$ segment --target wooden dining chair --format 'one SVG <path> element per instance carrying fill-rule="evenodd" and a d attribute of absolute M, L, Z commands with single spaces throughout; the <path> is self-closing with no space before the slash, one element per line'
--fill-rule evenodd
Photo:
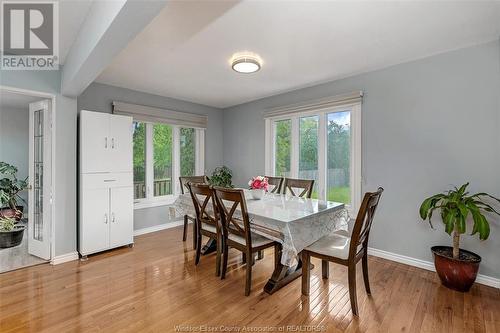
<path fill-rule="evenodd" d="M 252 267 L 255 261 L 255 253 L 263 250 L 267 248 L 274 247 L 275 253 L 275 266 L 279 263 L 281 250 L 281 244 L 272 240 L 251 232 L 246 202 L 243 190 L 239 189 L 232 189 L 220 187 L 214 187 L 215 198 L 220 215 L 223 237 L 223 258 L 221 276 L 224 280 L 227 269 L 228 259 L 228 251 L 229 247 L 234 248 L 245 254 L 246 259 L 246 275 L 245 296 L 250 295 Z M 239 205 L 241 218 L 234 215 Z"/>
<path fill-rule="evenodd" d="M 268 184 L 274 186 L 274 188 L 269 192 L 271 193 L 275 193 L 280 194 L 282 186 L 284 179 L 285 178 L 281 177 L 266 176 L 264 177 L 268 178 Z"/>
<path fill-rule="evenodd" d="M 190 183 L 208 183 L 208 180 L 206 176 L 189 176 L 187 177 L 179 177 L 181 192 L 181 194 L 185 194 L 186 190 L 189 194 L 189 190 L 187 184 Z M 195 217 L 187 214 L 184 216 L 183 239 L 183 241 L 186 241 L 187 237 L 188 222 L 191 221 L 193 222 L 193 248 L 196 249 L 197 240 L 196 235 Z"/>
<path fill-rule="evenodd" d="M 367 294 L 371 295 L 368 276 L 367 252 L 369 235 L 373 220 L 383 189 L 381 186 L 376 192 L 369 192 L 365 194 L 353 228 L 352 235 L 345 231 L 338 231 L 324 237 L 306 248 L 302 252 L 302 294 L 308 297 L 310 286 L 310 257 L 316 257 L 322 259 L 322 275 L 325 279 L 329 277 L 329 262 L 337 263 L 348 267 L 348 278 L 350 301 L 353 314 L 358 316 L 358 311 L 356 291 L 356 265 L 361 259 L 365 287 Z"/>
<path fill-rule="evenodd" d="M 298 179 L 285 178 L 284 184 L 284 188 L 283 193 L 286 194 L 288 190 L 289 191 L 291 195 L 299 197 L 311 198 L 314 182 L 314 180 Z M 298 194 L 294 193 L 294 189 L 296 189 L 303 190 Z"/>
<path fill-rule="evenodd" d="M 210 185 L 198 183 L 188 183 L 187 185 L 192 198 L 196 214 L 196 229 L 197 239 L 195 263 L 198 266 L 201 254 L 201 244 L 202 236 L 204 236 L 215 239 L 217 243 L 216 268 L 216 276 L 220 276 L 222 241 L 222 234 L 219 221 L 216 204 L 214 200 L 213 191 Z M 212 207 L 212 212 L 210 215 L 208 209 Z"/>

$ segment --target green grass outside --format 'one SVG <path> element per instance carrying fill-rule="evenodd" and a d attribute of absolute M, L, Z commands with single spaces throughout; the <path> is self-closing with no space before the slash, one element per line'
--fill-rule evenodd
<path fill-rule="evenodd" d="M 351 195 L 350 191 L 350 187 L 338 187 L 334 188 L 330 188 L 328 191 L 327 197 L 327 201 L 331 201 L 340 202 L 347 204 L 349 204 Z M 313 191 L 312 196 L 312 198 L 318 199 L 318 195 L 317 191 Z"/>
<path fill-rule="evenodd" d="M 341 202 L 346 204 L 350 203 L 351 194 L 350 191 L 350 187 L 336 187 L 338 188 L 333 188 L 329 189 L 327 196 L 327 200 L 330 201 Z"/>

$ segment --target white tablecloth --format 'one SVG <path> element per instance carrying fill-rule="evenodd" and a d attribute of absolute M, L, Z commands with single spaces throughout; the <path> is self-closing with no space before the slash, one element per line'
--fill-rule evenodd
<path fill-rule="evenodd" d="M 299 252 L 322 237 L 336 230 L 347 230 L 348 226 L 349 216 L 343 204 L 313 199 L 297 198 L 297 197 L 273 194 L 266 194 L 262 200 L 253 200 L 249 191 L 245 191 L 246 200 L 252 231 L 272 240 L 280 242 L 283 246 L 282 265 L 293 266 L 297 261 L 297 256 Z M 186 214 L 196 216 L 190 193 L 179 196 L 174 203 L 175 213 L 182 216 Z M 210 202 L 207 212 L 211 212 L 212 206 Z M 239 215 L 235 211 L 235 216 Z"/>

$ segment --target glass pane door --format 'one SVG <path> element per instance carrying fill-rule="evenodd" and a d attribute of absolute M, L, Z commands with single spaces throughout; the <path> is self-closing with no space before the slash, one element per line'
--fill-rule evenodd
<path fill-rule="evenodd" d="M 341 112 L 329 113 L 327 116 L 327 200 L 332 201 L 341 202 L 347 204 L 351 203 L 350 167 L 351 155 L 351 111 L 343 111 Z"/>
<path fill-rule="evenodd" d="M 34 170 L 33 189 L 34 193 L 33 210 L 33 238 L 40 241 L 43 241 L 43 171 L 44 167 L 43 158 L 44 150 L 43 152 L 44 138 L 44 110 L 38 110 L 34 112 L 34 130 L 33 134 L 34 146 L 34 162 L 33 166 Z"/>
<path fill-rule="evenodd" d="M 52 185 L 51 176 L 51 151 L 50 100 L 46 100 L 38 102 L 31 103 L 29 107 L 30 116 L 29 117 L 29 180 L 30 188 L 28 194 L 28 252 L 33 255 L 46 259 L 50 259 L 51 201 L 51 189 Z"/>

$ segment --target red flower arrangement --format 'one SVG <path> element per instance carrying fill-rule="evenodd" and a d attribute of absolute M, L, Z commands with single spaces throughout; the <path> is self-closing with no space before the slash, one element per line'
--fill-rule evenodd
<path fill-rule="evenodd" d="M 251 189 L 261 189 L 266 191 L 267 193 L 269 187 L 268 178 L 263 176 L 255 176 L 257 177 L 253 177 L 248 183 Z"/>

